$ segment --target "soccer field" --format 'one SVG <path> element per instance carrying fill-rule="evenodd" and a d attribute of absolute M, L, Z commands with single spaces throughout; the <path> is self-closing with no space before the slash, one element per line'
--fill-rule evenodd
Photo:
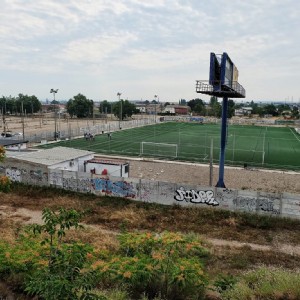
<path fill-rule="evenodd" d="M 57 143 L 39 146 L 45 148 L 59 146 L 64 146 L 93 151 L 100 154 L 152 157 L 164 159 L 208 163 L 210 158 L 211 149 L 211 145 L 213 145 L 212 151 L 214 164 L 219 161 L 220 142 L 220 125 L 171 122 L 118 131 L 112 133 L 111 140 L 107 134 L 97 135 L 94 140 L 85 140 L 84 138 L 62 141 Z M 229 125 L 227 137 L 225 160 L 225 165 L 242 165 L 246 164 L 250 167 L 279 168 L 279 169 L 300 170 L 300 136 L 293 128 L 283 127 L 247 126 L 235 125 Z"/>

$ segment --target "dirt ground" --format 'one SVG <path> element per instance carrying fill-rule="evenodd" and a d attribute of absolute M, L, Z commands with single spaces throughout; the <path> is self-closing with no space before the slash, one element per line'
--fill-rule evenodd
<path fill-rule="evenodd" d="M 244 189 L 256 191 L 260 191 L 278 193 L 287 192 L 300 194 L 300 173 L 292 172 L 273 171 L 254 169 L 233 168 L 227 167 L 225 169 L 224 182 L 227 188 L 234 189 Z M 179 183 L 203 186 L 209 186 L 210 171 L 208 165 L 177 163 L 172 162 L 168 163 L 164 162 L 142 161 L 130 161 L 130 177 Z M 213 186 L 218 182 L 219 170 L 218 166 L 214 166 L 213 171 Z"/>

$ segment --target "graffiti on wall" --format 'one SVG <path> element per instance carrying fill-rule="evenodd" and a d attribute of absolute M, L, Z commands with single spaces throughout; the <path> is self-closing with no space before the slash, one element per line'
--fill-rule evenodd
<path fill-rule="evenodd" d="M 61 173 L 51 172 L 49 176 L 50 176 L 50 183 L 54 185 L 62 185 L 62 175 Z"/>
<path fill-rule="evenodd" d="M 255 212 L 256 210 L 256 198 L 252 197 L 245 197 L 237 196 L 237 197 L 233 199 L 233 203 L 236 208 L 239 209 L 249 212 Z"/>
<path fill-rule="evenodd" d="M 214 192 L 211 190 L 202 190 L 196 191 L 193 189 L 189 190 L 185 190 L 182 186 L 180 188 L 176 190 L 177 195 L 173 196 L 176 201 L 184 201 L 193 203 L 198 204 L 205 204 L 213 206 L 217 206 L 220 204 L 215 200 L 214 196 Z"/>
<path fill-rule="evenodd" d="M 233 200 L 233 204 L 237 207 L 235 208 L 240 209 L 249 212 L 255 212 L 260 210 L 264 212 L 268 212 L 272 214 L 276 214 L 276 215 L 280 214 L 280 210 L 279 208 L 275 208 L 275 204 L 274 199 L 270 198 L 262 198 L 246 197 L 238 196 L 234 199 Z"/>
<path fill-rule="evenodd" d="M 258 209 L 265 212 L 270 212 L 273 214 L 280 214 L 280 196 L 275 194 L 267 194 L 264 196 L 260 196 L 257 200 Z"/>
<path fill-rule="evenodd" d="M 6 171 L 6 176 L 10 178 L 12 181 L 21 182 L 21 171 L 19 169 L 15 168 L 7 168 Z"/>
<path fill-rule="evenodd" d="M 77 179 L 72 177 L 70 178 L 62 178 L 62 185 L 64 189 L 75 191 L 86 192 L 91 192 L 91 180 L 89 179 Z"/>
<path fill-rule="evenodd" d="M 42 170 L 30 170 L 30 171 L 28 175 L 27 180 L 30 182 L 37 182 L 35 183 L 47 182 L 48 180 L 48 173 L 46 172 L 42 172 Z"/>
<path fill-rule="evenodd" d="M 91 179 L 92 183 L 92 187 L 95 191 L 99 191 L 106 194 L 116 196 L 130 198 L 136 198 L 137 194 L 137 190 L 132 183 L 125 181 L 114 181 L 104 178 L 95 178 Z"/>

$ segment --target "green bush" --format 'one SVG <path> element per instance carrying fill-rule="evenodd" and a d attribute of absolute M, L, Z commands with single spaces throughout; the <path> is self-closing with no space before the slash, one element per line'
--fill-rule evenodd
<path fill-rule="evenodd" d="M 111 299 L 115 296 L 120 299 L 131 299 L 148 299 L 189 300 L 203 299 L 203 294 L 208 282 L 203 265 L 208 253 L 197 236 L 166 232 L 160 234 L 150 233 L 121 233 L 118 238 L 120 243 L 119 248 L 116 252 L 109 252 L 105 250 L 94 250 L 90 245 L 77 242 L 66 242 L 64 238 L 67 230 L 73 228 L 79 228 L 81 214 L 73 210 L 62 209 L 55 211 L 44 209 L 43 214 L 44 225 L 30 225 L 28 230 L 21 234 L 14 244 L 0 243 L 0 274 L 3 279 L 15 276 L 18 280 L 18 285 L 31 296 L 37 296 L 43 299 Z"/>
<path fill-rule="evenodd" d="M 300 272 L 291 272 L 287 270 L 270 268 L 264 267 L 260 267 L 259 269 L 255 270 L 245 273 L 237 284 L 231 289 L 226 290 L 222 295 L 223 299 L 231 300 L 248 299 L 300 299 Z"/>
<path fill-rule="evenodd" d="M 0 192 L 2 192 L 6 193 L 11 191 L 11 183 L 12 185 L 10 178 L 6 176 L 0 176 Z"/>
<path fill-rule="evenodd" d="M 127 233 L 119 235 L 120 245 L 119 253 L 106 261 L 101 260 L 94 262 L 93 266 L 100 274 L 102 282 L 113 282 L 116 284 L 127 284 L 134 298 L 144 293 L 147 297 L 152 298 L 159 296 L 165 299 L 201 299 L 208 281 L 205 275 L 201 258 L 207 256 L 208 252 L 203 248 L 198 240 L 180 234 L 167 232 L 159 234 L 147 233 Z"/>

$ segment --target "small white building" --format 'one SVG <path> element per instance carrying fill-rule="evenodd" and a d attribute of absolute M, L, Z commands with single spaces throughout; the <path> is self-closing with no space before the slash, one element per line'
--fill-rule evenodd
<path fill-rule="evenodd" d="M 252 114 L 252 112 L 253 108 L 251 107 L 243 107 L 239 109 L 235 109 L 235 116 L 248 116 Z"/>
<path fill-rule="evenodd" d="M 56 169 L 70 171 L 79 171 L 83 172 L 84 168 L 84 161 L 94 158 L 94 152 L 65 147 L 54 147 L 54 148 L 42 150 L 26 152 L 16 154 L 10 153 L 7 155 L 11 158 L 16 158 L 18 162 L 25 164 L 28 163 L 43 166 L 51 170 Z"/>
<path fill-rule="evenodd" d="M 163 112 L 166 113 L 175 114 L 175 106 L 173 105 L 168 105 L 164 108 Z"/>
<path fill-rule="evenodd" d="M 91 173 L 97 175 L 111 176 L 118 177 L 123 177 L 128 178 L 129 176 L 129 163 L 125 161 L 120 160 L 108 159 L 93 158 L 93 159 L 86 160 L 84 163 L 84 172 Z"/>

